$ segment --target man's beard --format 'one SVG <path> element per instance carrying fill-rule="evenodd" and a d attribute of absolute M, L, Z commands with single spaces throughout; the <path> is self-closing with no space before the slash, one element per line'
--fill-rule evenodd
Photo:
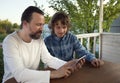
<path fill-rule="evenodd" d="M 42 30 L 40 30 L 34 33 L 29 34 L 29 36 L 33 39 L 39 39 L 42 33 Z"/>

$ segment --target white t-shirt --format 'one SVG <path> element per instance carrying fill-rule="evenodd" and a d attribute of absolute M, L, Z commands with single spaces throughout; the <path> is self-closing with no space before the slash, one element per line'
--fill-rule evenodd
<path fill-rule="evenodd" d="M 41 59 L 43 63 L 48 65 L 48 66 L 52 68 L 57 69 L 66 63 L 66 62 L 52 56 L 51 56 L 46 47 L 43 40 L 41 38 L 37 40 L 33 40 L 29 43 L 24 42 L 18 35 L 17 32 L 13 32 L 13 33 L 9 35 L 4 39 L 3 44 L 4 63 L 4 73 L 5 71 L 3 78 L 3 83 L 7 80 L 14 77 L 17 81 L 17 82 L 26 83 L 49 83 L 50 81 L 50 71 L 43 71 L 37 70 Z"/>

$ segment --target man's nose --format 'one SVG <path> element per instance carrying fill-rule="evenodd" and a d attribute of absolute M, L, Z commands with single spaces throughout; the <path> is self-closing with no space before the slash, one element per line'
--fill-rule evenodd
<path fill-rule="evenodd" d="M 42 24 L 39 26 L 43 28 L 44 26 L 44 24 Z"/>
<path fill-rule="evenodd" d="M 44 24 L 41 24 L 39 29 L 42 30 L 44 26 Z"/>

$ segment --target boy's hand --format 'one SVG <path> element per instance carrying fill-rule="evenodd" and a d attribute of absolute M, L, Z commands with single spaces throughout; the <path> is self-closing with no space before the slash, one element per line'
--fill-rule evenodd
<path fill-rule="evenodd" d="M 99 59 L 93 59 L 91 62 L 91 64 L 95 67 L 100 67 L 100 66 L 104 65 L 104 61 L 103 61 Z"/>

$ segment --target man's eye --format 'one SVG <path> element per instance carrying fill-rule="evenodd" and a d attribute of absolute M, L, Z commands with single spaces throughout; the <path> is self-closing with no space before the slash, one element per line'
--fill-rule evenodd
<path fill-rule="evenodd" d="M 45 24 L 35 24 L 38 26 L 43 26 Z"/>

